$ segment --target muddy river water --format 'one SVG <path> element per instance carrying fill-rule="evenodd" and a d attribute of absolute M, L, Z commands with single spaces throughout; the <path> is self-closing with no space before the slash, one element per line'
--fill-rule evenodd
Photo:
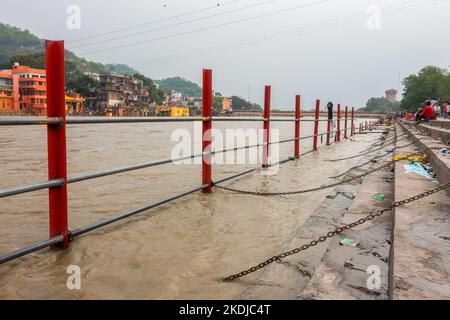
<path fill-rule="evenodd" d="M 199 192 L 147 212 L 76 238 L 65 252 L 46 250 L 0 265 L 0 299 L 215 299 L 236 299 L 259 274 L 254 274 L 233 283 L 222 283 L 221 278 L 251 266 L 277 253 L 302 223 L 314 212 L 329 190 L 293 197 L 259 198 L 213 190 L 213 194 L 206 195 Z M 139 206 L 153 202 L 200 185 L 201 179 L 201 166 L 168 164 L 69 185 L 69 226 L 73 229 Z M 70 176 L 170 157 L 172 148 L 177 142 L 171 142 L 171 133 L 178 128 L 193 130 L 193 123 L 143 123 L 133 124 L 68 125 L 68 172 Z M 323 145 L 320 151 L 282 165 L 276 175 L 266 177 L 257 171 L 226 184 L 231 186 L 250 190 L 275 191 L 295 190 L 317 186 L 333 181 L 329 177 L 343 172 L 359 159 L 333 163 L 324 160 L 353 154 L 365 148 L 374 135 L 361 135 L 356 138 L 359 142 L 347 141 L 327 147 Z M 0 127 L 0 188 L 44 180 L 47 175 L 46 128 L 28 127 Z M 48 196 L 46 190 L 0 199 L 0 255 L 48 237 Z M 69 290 L 66 285 L 67 267 L 75 264 L 81 269 L 81 290 Z M 224 177 L 255 165 L 214 165 L 213 179 Z M 279 129 L 281 139 L 291 138 L 294 131 L 294 123 L 272 122 L 272 128 Z M 254 128 L 260 125 L 254 122 L 215 122 L 214 128 Z M 293 154 L 292 141 L 279 147 L 281 160 Z M 313 122 L 302 122 L 302 137 L 312 133 Z M 301 152 L 311 150 L 312 139 L 301 140 Z M 321 122 L 320 132 L 324 131 L 325 122 Z"/>

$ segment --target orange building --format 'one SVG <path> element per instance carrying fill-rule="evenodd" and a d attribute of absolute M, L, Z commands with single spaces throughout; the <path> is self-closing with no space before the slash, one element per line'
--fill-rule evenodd
<path fill-rule="evenodd" d="M 0 112 L 13 113 L 18 113 L 19 105 L 19 85 L 18 76 L 12 74 L 11 70 L 1 71 L 0 69 Z"/>
<path fill-rule="evenodd" d="M 19 108 L 21 112 L 29 112 L 33 114 L 42 116 L 46 115 L 46 71 L 41 69 L 36 69 L 26 66 L 22 66 L 17 63 L 13 65 L 12 74 L 19 77 L 19 93 L 20 97 Z"/>

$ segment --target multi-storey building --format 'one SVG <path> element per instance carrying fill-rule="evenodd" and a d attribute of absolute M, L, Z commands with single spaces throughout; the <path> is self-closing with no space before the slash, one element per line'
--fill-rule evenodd
<path fill-rule="evenodd" d="M 12 74 L 11 70 L 7 70 L 3 71 L 0 71 L 0 113 L 10 114 L 8 113 L 14 114 L 18 113 L 19 107 L 19 85 L 18 76 Z"/>
<path fill-rule="evenodd" d="M 19 80 L 19 96 L 20 94 L 19 108 L 21 112 L 29 112 L 35 115 L 46 115 L 46 108 L 47 104 L 46 97 L 46 71 L 41 69 L 37 69 L 26 66 L 22 66 L 17 63 L 15 63 L 12 69 L 12 74 L 18 76 Z"/>

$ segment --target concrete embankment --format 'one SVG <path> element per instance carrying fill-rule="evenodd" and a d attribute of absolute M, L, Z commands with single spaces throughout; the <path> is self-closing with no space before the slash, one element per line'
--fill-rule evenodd
<path fill-rule="evenodd" d="M 405 206 L 396 208 L 394 214 L 393 245 L 391 256 L 391 290 L 390 295 L 392 299 L 450 299 L 450 197 L 443 192 L 439 192 L 428 197 L 411 203 Z M 427 154 L 436 176 L 435 180 L 413 173 L 408 173 L 404 167 L 409 161 L 400 161 L 395 164 L 395 200 L 398 201 L 434 188 L 440 183 L 448 182 L 450 175 L 450 157 L 442 155 L 439 150 L 427 150 Z M 419 149 L 443 146 L 442 141 L 424 134 L 420 131 L 425 125 L 416 127 L 409 124 L 401 124 L 402 127 Z M 404 148 L 402 152 L 418 152 L 413 148 Z M 444 136 L 436 136 L 440 139 Z"/>
<path fill-rule="evenodd" d="M 240 296 L 245 299 L 395 299 L 450 299 L 450 197 L 441 191 L 386 212 L 381 216 L 338 234 L 319 245 L 267 267 L 258 279 Z M 440 150 L 444 145 L 446 134 L 437 135 L 438 140 L 424 133 L 423 126 L 415 127 L 405 124 L 396 125 L 398 139 L 394 141 L 394 125 L 388 136 L 372 141 L 385 141 L 385 148 L 379 148 L 380 142 L 374 143 L 373 152 L 359 158 L 362 166 L 349 172 L 346 177 L 358 175 L 391 161 L 393 154 L 408 154 L 431 148 L 426 151 L 430 165 L 436 176 L 426 177 L 405 169 L 411 163 L 411 159 L 396 162 L 393 170 L 388 167 L 366 176 L 362 181 L 336 187 L 330 194 L 338 196 L 325 198 L 318 209 L 297 231 L 293 239 L 284 246 L 280 252 L 287 251 L 300 246 L 337 227 L 348 225 L 372 213 L 390 206 L 391 204 L 431 190 L 450 180 L 450 156 L 445 156 Z M 447 123 L 441 124 L 435 123 L 431 127 L 437 131 L 448 130 Z M 373 282 L 374 271 L 380 283 Z"/>

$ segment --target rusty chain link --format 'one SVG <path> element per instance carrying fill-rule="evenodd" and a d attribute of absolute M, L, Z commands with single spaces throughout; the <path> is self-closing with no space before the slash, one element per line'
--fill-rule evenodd
<path fill-rule="evenodd" d="M 393 209 L 424 198 L 450 187 L 450 181 L 433 189 L 403 200 L 396 202 L 384 209 L 372 212 L 364 218 L 362 218 L 350 224 L 339 227 L 334 230 L 329 232 L 325 235 L 318 237 L 317 239 L 291 250 L 272 257 L 261 263 L 242 272 L 229 276 L 222 280 L 225 282 L 230 282 L 254 272 L 274 262 L 282 261 L 280 259 L 293 255 L 306 250 L 330 239 L 336 235 L 360 225 L 366 222 L 374 219 Z"/>
<path fill-rule="evenodd" d="M 306 250 L 330 239 L 336 235 L 372 220 L 397 207 L 403 206 L 407 204 L 429 196 L 450 187 L 450 181 L 433 189 L 403 200 L 396 202 L 384 209 L 372 212 L 365 217 L 347 225 L 342 226 L 301 246 L 291 250 L 272 257 L 257 265 L 239 273 L 227 277 L 222 281 L 230 282 L 254 272 L 274 262 L 289 266 L 293 266 L 289 263 L 280 259 L 282 259 Z M 393 160 L 385 164 L 362 174 L 351 178 L 345 179 L 339 182 L 319 187 L 297 191 L 270 193 L 257 192 L 240 190 L 221 186 L 214 184 L 212 185 L 218 188 L 227 191 L 244 194 L 260 196 L 269 196 L 290 195 L 308 193 L 334 187 L 343 184 L 362 178 L 370 174 L 388 167 L 400 160 Z M 443 147 L 428 147 L 426 148 L 420 148 L 423 152 L 411 153 L 409 155 L 421 155 L 424 151 L 431 150 L 439 150 Z M 404 146 L 394 148 L 390 153 L 397 149 L 405 148 L 415 143 L 418 139 L 414 139 L 412 143 Z M 394 144 L 399 141 L 397 134 L 395 129 Z M 294 266 L 305 277 L 304 271 Z M 364 164 L 367 164 L 373 160 L 382 156 L 378 156 Z M 382 150 L 385 146 L 376 150 Z"/>
<path fill-rule="evenodd" d="M 370 174 L 388 167 L 392 165 L 396 161 L 391 161 L 376 168 L 354 177 L 342 180 L 338 182 L 313 188 L 295 191 L 277 192 L 262 192 L 242 190 L 221 186 L 214 183 L 213 182 L 213 186 L 219 189 L 226 191 L 242 194 L 258 196 L 284 196 L 295 195 L 314 192 L 335 187 L 340 185 L 360 179 Z"/>

